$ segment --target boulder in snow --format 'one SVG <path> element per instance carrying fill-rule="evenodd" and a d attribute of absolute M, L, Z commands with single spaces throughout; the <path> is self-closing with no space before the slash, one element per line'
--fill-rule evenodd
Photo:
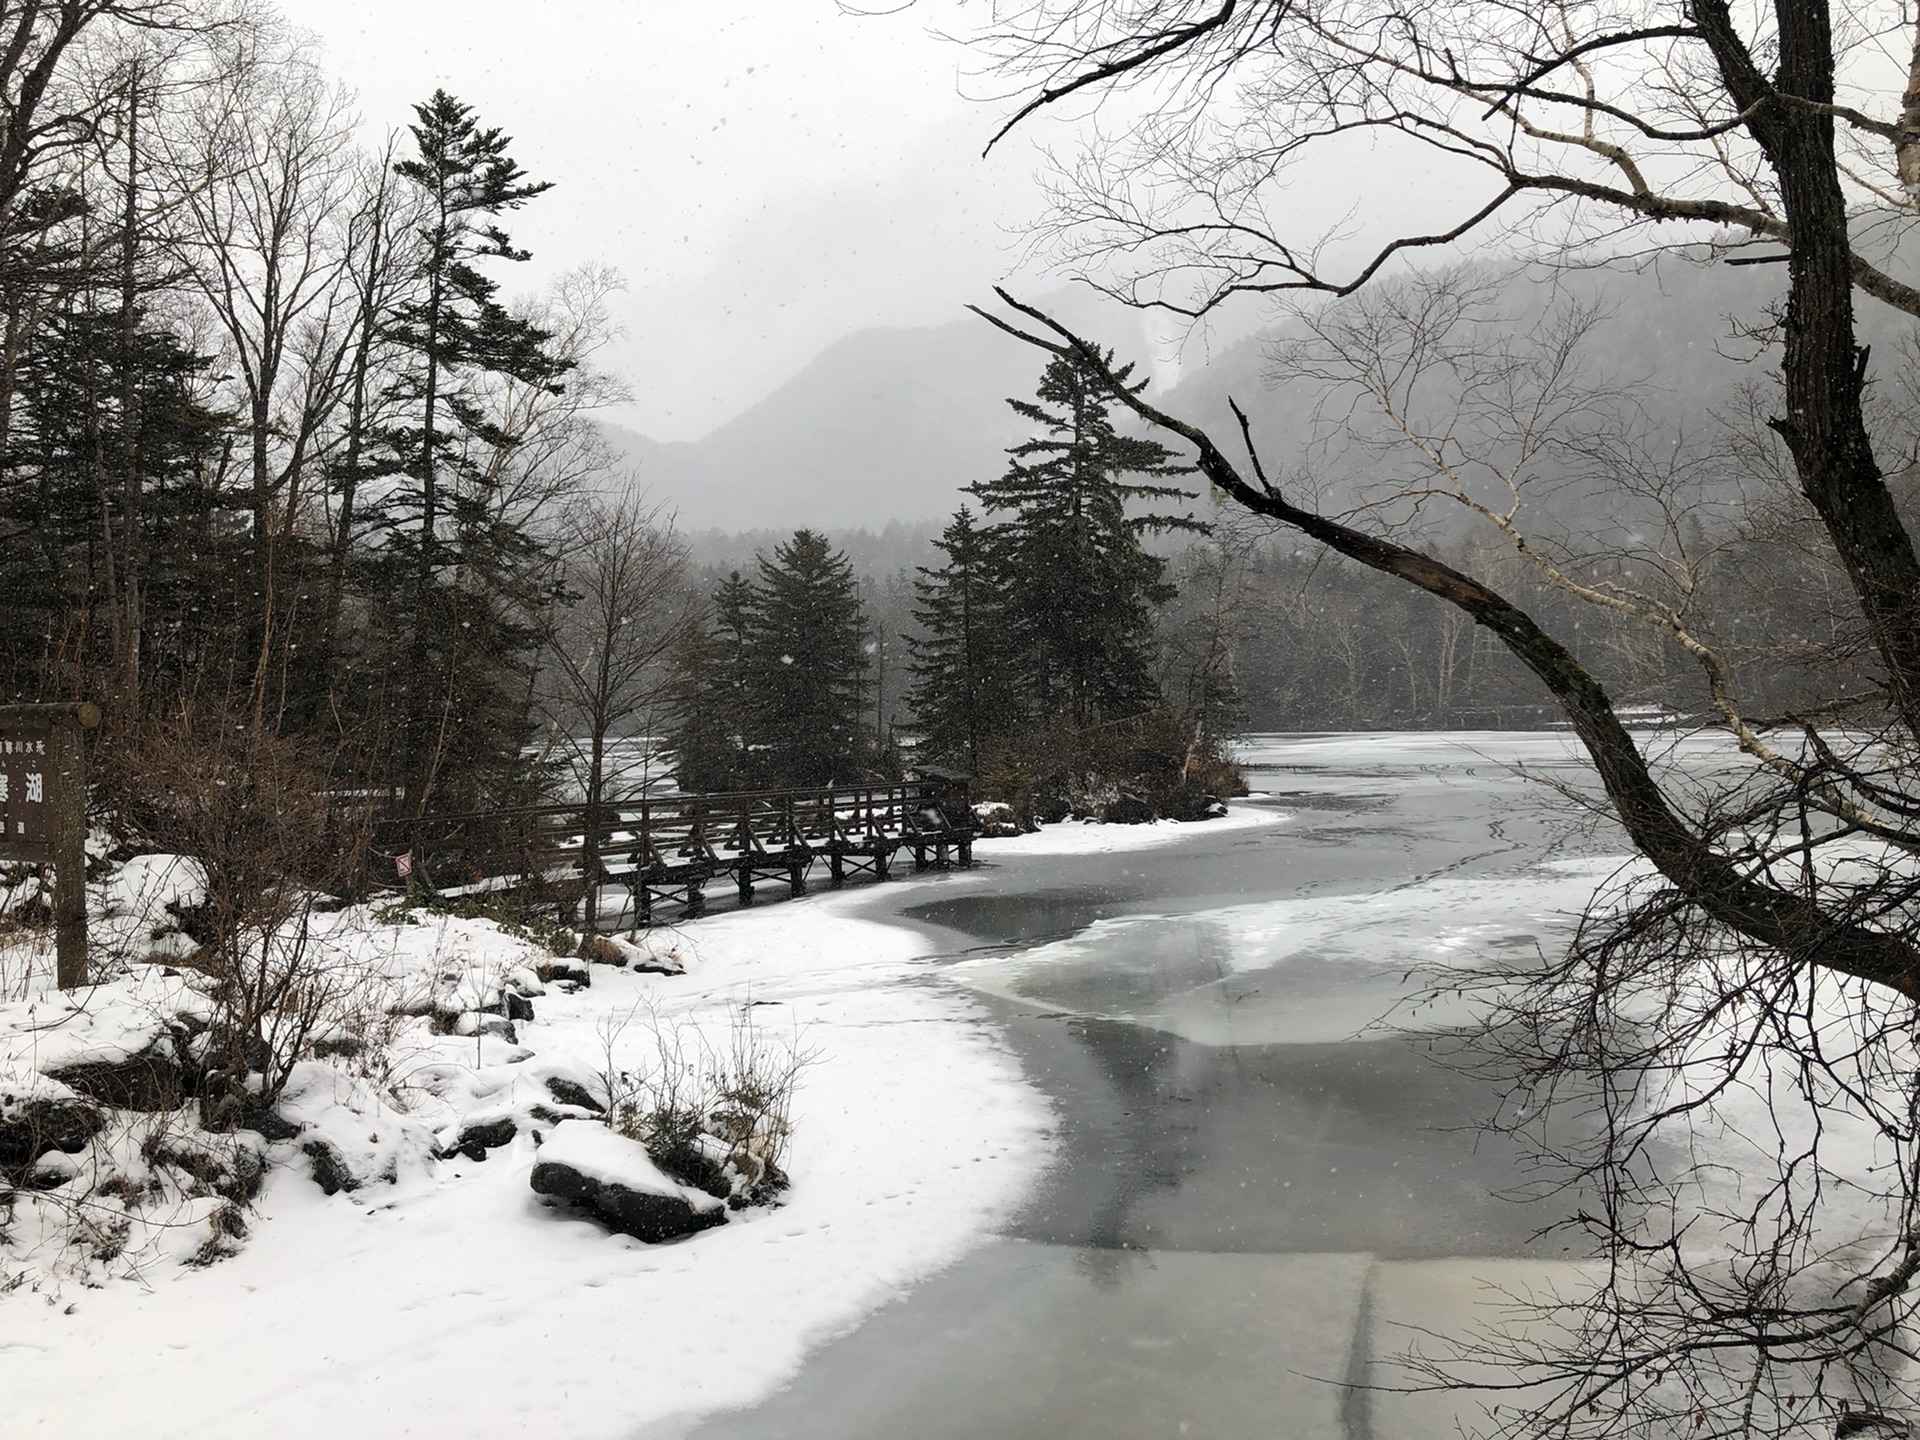
<path fill-rule="evenodd" d="M 533 968 L 537 978 L 546 984 L 574 989 L 591 987 L 591 967 L 586 961 L 575 958 L 552 957 L 543 959 Z"/>
<path fill-rule="evenodd" d="M 59 1083 L 35 1075 L 16 1079 L 0 1078 L 0 1170 L 11 1170 L 31 1165 L 49 1151 L 72 1153 L 82 1150 L 101 1129 L 105 1120 L 96 1104 Z"/>
<path fill-rule="evenodd" d="M 195 1088 L 186 1069 L 178 1061 L 179 1052 L 171 1036 L 161 1035 L 138 1053 L 115 1059 L 84 1060 L 50 1069 L 45 1073 L 77 1092 L 111 1108 L 148 1112 L 178 1110 Z"/>
<path fill-rule="evenodd" d="M 312 1138 L 302 1144 L 301 1149 L 309 1159 L 311 1176 L 323 1193 L 330 1196 L 345 1191 L 353 1191 L 360 1187 L 361 1179 L 354 1171 L 337 1145 L 323 1138 Z"/>
<path fill-rule="evenodd" d="M 587 1086 L 576 1079 L 558 1075 L 548 1075 L 545 1080 L 545 1086 L 555 1101 L 563 1105 L 578 1107 L 596 1114 L 604 1114 L 606 1106 Z"/>
<path fill-rule="evenodd" d="M 449 1142 L 442 1145 L 437 1153 L 440 1159 L 449 1159 L 459 1154 L 472 1161 L 484 1161 L 488 1150 L 510 1144 L 518 1132 L 518 1121 L 511 1113 L 481 1120 L 470 1119 L 462 1124 Z"/>
<path fill-rule="evenodd" d="M 534 1191 L 573 1203 L 615 1231 L 655 1244 L 727 1222 L 725 1202 L 676 1181 L 659 1169 L 641 1144 L 595 1122 L 571 1120 L 558 1126 L 540 1150 L 530 1178 Z"/>

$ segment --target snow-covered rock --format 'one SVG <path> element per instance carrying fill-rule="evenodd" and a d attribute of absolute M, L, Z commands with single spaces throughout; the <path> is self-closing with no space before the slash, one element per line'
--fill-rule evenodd
<path fill-rule="evenodd" d="M 664 1241 L 727 1222 L 725 1202 L 677 1181 L 658 1168 L 640 1143 L 596 1122 L 569 1121 L 558 1126 L 542 1146 L 529 1180 L 534 1191 L 577 1204 L 610 1228 L 648 1242 Z"/>
<path fill-rule="evenodd" d="M 312 1177 L 326 1194 L 357 1190 L 371 1184 L 396 1182 L 408 1175 L 423 1175 L 430 1170 L 436 1145 L 432 1133 L 422 1123 L 393 1109 L 370 1086 L 323 1062 L 302 1062 L 293 1066 L 276 1108 L 279 1115 L 299 1132 L 283 1145 L 305 1156 Z"/>
<path fill-rule="evenodd" d="M 639 972 L 669 975 L 685 974 L 685 963 L 678 946 L 649 937 L 641 943 L 632 943 L 618 937 L 602 935 L 593 937 L 587 944 L 587 958 L 594 963 L 632 969 Z"/>
<path fill-rule="evenodd" d="M 510 1111 L 489 1116 L 471 1116 L 442 1136 L 437 1155 L 444 1160 L 459 1154 L 472 1161 L 485 1161 L 488 1151 L 508 1145 L 515 1139 L 520 1127 L 519 1117 Z"/>
<path fill-rule="evenodd" d="M 138 1053 L 114 1059 L 83 1060 L 46 1068 L 47 1075 L 100 1103 L 113 1108 L 152 1113 L 178 1109 L 194 1089 L 188 1069 L 182 1063 L 182 1052 L 174 1037 L 163 1032 Z"/>
<path fill-rule="evenodd" d="M 591 968 L 588 962 L 574 957 L 549 957 L 538 962 L 534 968 L 537 978 L 546 984 L 558 986 L 570 993 L 575 990 L 590 987 L 592 982 Z"/>
<path fill-rule="evenodd" d="M 93 1103 L 60 1082 L 32 1073 L 0 1074 L 0 1170 L 14 1170 L 34 1163 L 49 1151 L 72 1153 L 83 1149 L 102 1127 L 105 1118 Z"/>

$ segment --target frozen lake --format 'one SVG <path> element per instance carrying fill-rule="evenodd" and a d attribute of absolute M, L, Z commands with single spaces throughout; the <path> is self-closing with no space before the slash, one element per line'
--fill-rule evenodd
<path fill-rule="evenodd" d="M 1485 1314 L 1491 1287 L 1578 1283 L 1561 1241 L 1532 1238 L 1566 1207 L 1511 1198 L 1527 1178 L 1517 1148 L 1474 1129 L 1494 1103 L 1490 1090 L 1434 1063 L 1420 1029 L 1444 1029 L 1457 1015 L 1398 1013 L 1392 1032 L 1372 1024 L 1402 1001 L 1409 966 L 1560 944 L 1573 913 L 1624 851 L 1620 837 L 1523 772 L 1580 787 L 1591 773 L 1562 733 L 1254 737 L 1244 758 L 1264 824 L 1194 828 L 1159 847 L 1003 859 L 983 843 L 980 869 L 903 891 L 888 915 L 939 937 L 938 978 L 974 989 L 1060 1117 L 1059 1157 L 1025 1209 L 989 1244 L 816 1351 L 794 1383 L 755 1409 L 643 1434 L 717 1440 L 861 1440 L 865 1437 L 1267 1437 L 1393 1440 L 1451 1433 L 1455 1401 L 1363 1387 L 1394 1384 L 1393 1360 L 1418 1329 L 1450 1332 Z M 1673 758 L 1691 767 L 1712 763 L 1712 748 L 1695 744 Z"/>

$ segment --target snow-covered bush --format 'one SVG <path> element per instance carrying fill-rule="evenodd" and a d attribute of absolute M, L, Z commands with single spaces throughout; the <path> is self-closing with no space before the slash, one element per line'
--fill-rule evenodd
<path fill-rule="evenodd" d="M 738 1206 L 766 1201 L 787 1185 L 783 1164 L 791 1139 L 791 1103 L 801 1074 L 814 1056 L 798 1042 L 777 1038 L 755 1022 L 750 1003 L 730 1010 L 726 1042 L 715 1047 L 695 1020 L 684 1017 L 665 1019 L 656 1011 L 647 1011 L 643 1026 L 652 1044 L 637 1064 L 622 1066 L 615 1061 L 622 1037 L 640 1012 L 604 1021 L 601 1032 L 604 1067 L 600 1078 L 608 1100 L 606 1123 L 644 1146 L 655 1164 L 674 1177 Z"/>

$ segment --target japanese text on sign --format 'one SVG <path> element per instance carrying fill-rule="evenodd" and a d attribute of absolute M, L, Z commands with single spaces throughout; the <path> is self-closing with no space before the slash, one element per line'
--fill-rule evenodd
<path fill-rule="evenodd" d="M 47 732 L 23 732 L 0 732 L 0 843 L 40 844 L 52 839 L 52 809 L 49 803 L 51 788 L 49 780 L 53 756 Z"/>

